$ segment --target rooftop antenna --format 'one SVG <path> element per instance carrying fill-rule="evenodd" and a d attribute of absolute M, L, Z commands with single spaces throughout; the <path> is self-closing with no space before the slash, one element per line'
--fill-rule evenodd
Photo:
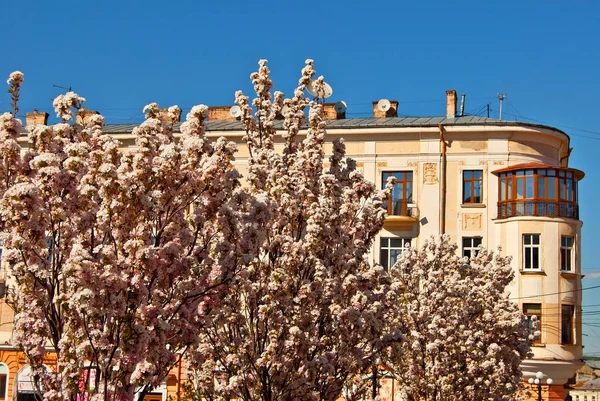
<path fill-rule="evenodd" d="M 54 87 L 64 89 L 68 91 L 69 92 L 73 91 L 71 90 L 73 89 L 69 86 L 68 88 L 63 86 L 55 85 L 52 86 Z"/>
<path fill-rule="evenodd" d="M 503 101 L 506 97 L 506 94 L 498 93 L 499 103 L 499 119 L 502 120 L 502 115 Z"/>

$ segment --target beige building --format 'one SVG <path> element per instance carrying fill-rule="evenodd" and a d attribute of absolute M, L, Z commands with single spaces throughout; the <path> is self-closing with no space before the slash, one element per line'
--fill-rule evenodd
<path fill-rule="evenodd" d="M 373 117 L 345 119 L 344 112 L 336 113 L 333 104 L 326 104 L 328 143 L 337 137 L 344 137 L 348 155 L 354 158 L 367 179 L 383 187 L 388 177 L 395 179 L 392 200 L 386 205 L 389 215 L 372 251 L 372 261 L 389 268 L 408 246 L 419 246 L 432 235 L 447 233 L 459 244 L 461 255 L 470 256 L 480 244 L 492 250 L 501 245 L 504 254 L 512 256 L 516 277 L 510 288 L 511 295 L 528 317 L 537 316 L 541 322 L 541 336 L 534 346 L 534 358 L 522 363 L 526 381 L 540 371 L 554 380 L 552 386 L 543 385 L 543 399 L 565 399 L 564 385 L 582 364 L 581 319 L 581 225 L 578 210 L 578 183 L 585 173 L 568 167 L 570 149 L 568 136 L 560 130 L 546 126 L 471 116 L 457 116 L 456 91 L 447 91 L 446 115 L 441 117 L 397 117 L 397 102 L 392 102 L 389 110 L 383 112 L 373 103 Z M 207 127 L 209 136 L 225 136 L 240 143 L 237 164 L 241 171 L 245 170 L 247 151 L 242 141 L 242 123 L 229 116 L 229 107 L 213 107 L 210 111 Z M 105 130 L 128 146 L 133 145 L 132 125 L 108 125 Z M 4 311 L 0 325 L 0 362 L 4 362 L 1 344 L 10 344 L 12 315 Z M 170 378 L 161 391 L 162 398 L 172 395 L 176 380 Z M 12 390 L 17 357 L 14 361 L 5 391 Z M 393 388 L 386 388 L 383 397 L 390 401 Z"/>

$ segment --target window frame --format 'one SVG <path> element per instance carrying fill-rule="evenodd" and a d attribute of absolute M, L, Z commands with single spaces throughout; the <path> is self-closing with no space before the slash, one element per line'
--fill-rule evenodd
<path fill-rule="evenodd" d="M 538 272 L 543 270 L 541 265 L 542 257 L 541 234 L 537 233 L 523 233 L 522 236 L 522 271 L 531 271 Z M 527 249 L 531 249 L 530 254 L 529 263 L 533 266 L 536 258 L 538 267 L 528 267 L 527 254 Z M 527 244 L 526 237 L 531 237 L 529 245 Z M 537 258 L 533 255 L 535 254 L 534 250 L 537 249 Z M 537 243 L 533 242 L 534 237 L 537 237 Z"/>
<path fill-rule="evenodd" d="M 540 335 L 537 339 L 535 337 L 532 342 L 534 344 L 542 344 L 542 303 L 523 303 L 522 308 L 523 313 L 526 317 L 528 322 L 528 328 L 531 333 L 531 317 L 536 316 L 537 315 Z M 539 313 L 534 310 L 537 306 Z"/>
<path fill-rule="evenodd" d="M 405 252 L 412 247 L 412 242 L 413 238 L 407 237 L 380 237 L 379 242 L 379 263 L 386 271 L 394 266 L 400 256 Z M 395 264 L 391 264 L 391 250 L 400 251 L 397 255 Z M 392 246 L 392 240 L 401 240 L 401 246 Z M 383 257 L 383 251 L 387 251 L 386 263 L 382 263 L 384 258 Z"/>
<path fill-rule="evenodd" d="M 568 304 L 561 304 L 561 344 L 568 345 L 574 345 L 575 343 L 575 309 L 574 305 Z M 565 323 L 565 316 L 569 320 Z M 568 332 L 568 338 L 566 336 Z"/>
<path fill-rule="evenodd" d="M 387 184 L 387 180 L 390 176 L 394 177 L 392 183 L 395 187 L 396 184 L 402 184 L 402 196 L 396 200 L 394 198 L 394 189 L 389 199 L 383 202 L 383 206 L 387 211 L 389 216 L 410 216 L 408 205 L 414 202 L 414 193 L 415 188 L 414 184 L 415 172 L 412 170 L 387 170 L 381 172 L 381 177 L 382 189 L 385 189 Z M 393 175 L 401 173 L 405 175 L 402 179 L 398 179 Z M 401 201 L 399 212 L 395 206 L 397 201 Z M 408 192 L 409 185 L 406 184 L 410 184 L 410 195 Z"/>
<path fill-rule="evenodd" d="M 498 178 L 498 218 L 506 218 L 516 216 L 538 216 L 561 217 L 579 218 L 578 205 L 578 184 L 579 180 L 575 172 L 563 169 L 549 167 L 547 168 L 529 168 L 499 173 Z"/>
<path fill-rule="evenodd" d="M 461 241 L 462 245 L 462 257 L 468 257 L 470 261 L 472 256 L 476 256 L 477 253 L 479 249 L 479 245 L 481 247 L 483 238 L 481 236 L 477 236 L 469 237 L 464 236 Z M 469 246 L 465 247 L 465 240 L 470 240 L 470 242 Z M 467 251 L 469 252 L 469 256 L 468 256 L 464 253 Z M 477 246 L 473 243 L 478 242 Z"/>
<path fill-rule="evenodd" d="M 0 369 L 7 371 L 5 373 L 0 371 L 0 381 L 2 376 L 4 376 L 5 380 L 4 385 L 4 394 L 0 394 L 0 401 L 4 401 L 9 399 L 8 391 L 10 375 L 10 370 L 7 364 L 4 363 L 0 363 Z M 0 388 L 1 390 L 1 385 Z"/>
<path fill-rule="evenodd" d="M 484 174 L 484 169 L 463 169 L 462 172 L 462 204 L 484 204 L 484 188 L 483 184 Z M 480 183 L 480 190 L 479 201 L 475 201 L 475 191 L 476 183 Z M 465 199 L 465 190 L 468 183 L 469 187 L 470 195 L 468 200 Z M 465 175 L 467 173 L 471 173 L 471 178 L 466 178 Z M 480 173 L 481 177 L 477 178 L 475 173 Z"/>
<path fill-rule="evenodd" d="M 561 235 L 560 254 L 560 272 L 574 272 L 575 263 L 574 262 L 574 257 L 575 237 L 571 236 Z M 566 244 L 567 241 L 570 240 L 570 244 Z"/>

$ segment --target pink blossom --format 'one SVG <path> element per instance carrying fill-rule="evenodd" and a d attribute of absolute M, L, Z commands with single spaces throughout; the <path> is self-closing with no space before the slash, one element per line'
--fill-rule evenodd
<path fill-rule="evenodd" d="M 24 74 L 19 71 L 15 71 L 10 74 L 8 79 L 7 82 L 8 85 L 19 85 L 24 82 Z"/>

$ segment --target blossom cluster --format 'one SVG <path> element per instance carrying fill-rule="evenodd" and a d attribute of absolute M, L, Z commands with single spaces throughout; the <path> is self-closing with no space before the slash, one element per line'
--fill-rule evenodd
<path fill-rule="evenodd" d="M 77 95 L 76 93 L 72 92 L 68 92 L 62 96 L 62 94 L 55 98 L 53 102 L 53 106 L 58 118 L 61 118 L 63 122 L 67 122 L 71 120 L 73 113 L 72 109 L 79 109 L 86 99 Z"/>
<path fill-rule="evenodd" d="M 252 101 L 239 90 L 236 95 L 246 133 L 245 138 L 250 153 L 244 190 L 247 196 L 240 218 L 242 236 L 237 244 L 236 256 L 240 270 L 217 308 L 210 309 L 197 346 L 186 362 L 196 384 L 194 391 L 197 398 L 254 400 L 275 399 L 300 400 L 337 400 L 347 385 L 369 368 L 383 345 L 382 335 L 386 311 L 394 300 L 388 297 L 389 276 L 380 268 L 371 268 L 368 253 L 376 234 L 382 227 L 385 215 L 382 205 L 383 194 L 362 176 L 354 161 L 346 156 L 343 140 L 335 140 L 333 156 L 327 158 L 324 151 L 326 131 L 322 105 L 305 98 L 304 89 L 315 73 L 312 60 L 307 60 L 293 97 L 286 100 L 281 92 L 271 93 L 273 86 L 266 60 L 260 60 L 258 71 L 250 76 L 256 95 Z M 281 128 L 275 122 L 285 105 L 287 109 Z M 283 138 L 283 151 L 276 150 L 274 144 L 278 134 Z M 353 389 L 356 398 L 365 392 L 362 383 Z"/>
<path fill-rule="evenodd" d="M 431 238 L 420 250 L 414 249 L 406 251 L 392 269 L 393 289 L 397 292 L 398 302 L 388 323 L 401 329 L 405 340 L 389 347 L 382 360 L 391 375 L 399 381 L 402 400 L 509 400 L 517 398 L 521 375 L 520 363 L 529 353 L 529 334 L 525 318 L 515 303 L 509 300 L 506 288 L 515 276 L 508 258 L 482 248 L 469 260 L 457 256 L 457 247 L 447 235 L 437 239 Z"/>
<path fill-rule="evenodd" d="M 159 385 L 188 349 L 196 344 L 206 310 L 213 308 L 236 270 L 235 244 L 241 236 L 237 210 L 242 198 L 238 173 L 233 167 L 235 145 L 223 138 L 213 142 L 204 136 L 204 106 L 195 106 L 183 125 L 180 139 L 174 137 L 172 119 L 180 110 L 175 105 L 163 116 L 155 104 L 147 107 L 148 119 L 134 130 L 136 145 L 122 152 L 116 140 L 102 133 L 104 119 L 95 114 L 82 124 L 66 124 L 85 98 L 70 92 L 56 98 L 53 104 L 62 122 L 55 125 L 34 125 L 29 127 L 29 145 L 22 150 L 17 141 L 22 125 L 10 112 L 0 116 L 0 229 L 4 234 L 4 256 L 16 285 L 14 298 L 16 338 L 35 374 L 42 378 L 39 388 L 46 400 L 67 400 L 90 396 L 96 400 L 131 400 Z M 42 362 L 49 350 L 57 354 L 57 371 L 47 371 Z M 83 376 L 95 377 L 97 382 L 81 386 Z M 90 364 L 98 374 L 86 376 Z M 92 392 L 84 396 L 85 386 Z"/>
<path fill-rule="evenodd" d="M 9 86 L 8 92 L 11 96 L 11 101 L 12 99 L 11 105 L 13 109 L 14 115 L 16 116 L 18 112 L 18 104 L 20 93 L 20 87 L 24 80 L 24 74 L 19 71 L 13 71 L 9 76 L 7 83 Z"/>
<path fill-rule="evenodd" d="M 19 85 L 23 83 L 24 81 L 24 75 L 22 72 L 18 71 L 13 71 L 9 76 L 7 83 L 9 86 L 12 85 Z"/>

